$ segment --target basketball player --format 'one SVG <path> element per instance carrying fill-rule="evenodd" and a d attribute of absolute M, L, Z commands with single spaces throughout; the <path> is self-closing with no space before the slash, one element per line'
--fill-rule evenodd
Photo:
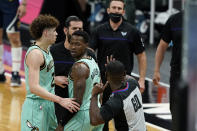
<path fill-rule="evenodd" d="M 22 49 L 21 45 L 20 34 L 19 29 L 20 23 L 19 19 L 23 17 L 25 15 L 26 11 L 26 4 L 27 4 L 26 0 L 21 0 L 21 4 L 20 5 L 19 0 L 0 0 L 0 82 L 5 82 L 6 80 L 6 78 L 4 74 L 3 60 L 3 29 L 5 29 L 10 43 L 11 43 L 12 62 L 12 69 L 11 86 L 20 86 L 21 84 L 20 76 L 19 73 L 21 65 Z"/>
<path fill-rule="evenodd" d="M 54 102 L 59 104 L 71 112 L 76 112 L 79 108 L 79 104 L 73 101 L 75 99 L 64 98 L 54 95 L 54 63 L 48 47 L 55 42 L 57 34 L 56 29 L 59 23 L 57 19 L 52 16 L 46 15 L 41 15 L 35 19 L 30 26 L 30 32 L 32 36 L 36 41 L 28 50 L 26 54 L 24 63 L 25 67 L 25 71 L 26 89 L 27 92 L 25 101 L 22 108 L 21 119 L 21 131 L 29 131 L 35 129 L 42 131 L 56 130 L 57 125 L 57 121 L 55 115 Z"/>
<path fill-rule="evenodd" d="M 70 17 L 66 18 L 64 28 L 63 28 L 66 38 L 65 40 L 58 43 L 54 44 L 50 47 L 50 51 L 52 55 L 54 60 L 55 74 L 55 94 L 59 96 L 64 98 L 68 98 L 68 78 L 67 78 L 72 66 L 73 65 L 75 61 L 71 54 L 69 50 L 70 40 L 72 33 L 78 30 L 83 30 L 83 22 L 76 16 L 68 16 Z M 74 115 L 74 113 L 71 113 L 67 110 L 57 103 L 55 103 L 55 111 L 58 123 L 58 130 L 61 131 L 63 130 L 65 125 Z M 93 51 L 91 51 L 88 47 L 87 51 L 87 55 L 88 55 L 95 59 L 96 62 L 96 57 Z"/>
<path fill-rule="evenodd" d="M 100 82 L 101 78 L 100 77 L 100 71 L 97 64 L 93 58 L 87 55 L 88 40 L 89 38 L 88 34 L 84 31 L 78 30 L 73 33 L 70 41 L 70 45 L 69 49 L 72 56 L 75 60 L 76 61 L 72 67 L 71 70 L 69 77 L 69 83 L 68 87 L 69 93 L 69 98 L 73 98 L 72 97 L 76 98 L 76 100 L 80 105 L 80 109 L 69 122 L 65 125 L 64 130 L 67 131 L 72 131 L 70 130 L 77 131 L 88 131 L 92 130 L 97 131 L 102 131 L 103 125 L 96 126 L 92 126 L 90 123 L 89 111 L 91 94 L 94 83 L 96 83 Z"/>

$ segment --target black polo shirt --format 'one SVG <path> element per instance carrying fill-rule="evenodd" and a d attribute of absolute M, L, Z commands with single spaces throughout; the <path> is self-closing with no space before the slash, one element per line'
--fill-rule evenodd
<path fill-rule="evenodd" d="M 64 47 L 64 41 L 61 42 L 56 44 L 55 44 L 52 46 L 51 46 L 50 50 L 54 60 L 55 68 L 55 76 L 67 76 L 74 62 L 74 60 L 71 55 L 69 50 Z"/>
<path fill-rule="evenodd" d="M 176 72 L 180 73 L 181 67 L 181 59 L 182 41 L 183 25 L 183 11 L 180 12 L 176 14 L 171 16 L 166 23 L 164 29 L 163 28 L 162 38 L 165 42 L 170 43 L 172 40 L 173 45 L 172 50 L 171 66 L 171 70 L 172 72 Z"/>
<path fill-rule="evenodd" d="M 109 21 L 105 23 L 95 28 L 92 33 L 90 43 L 90 47 L 94 49 L 94 50 L 98 49 L 97 59 L 102 76 L 105 71 L 105 67 L 106 61 L 107 56 L 113 55 L 113 57 L 117 60 L 121 61 L 125 66 L 128 75 L 129 74 L 130 74 L 133 68 L 133 53 L 138 54 L 143 52 L 144 50 L 144 45 L 140 34 L 138 30 L 133 26 L 124 20 L 120 26 L 114 32 L 110 25 Z"/>

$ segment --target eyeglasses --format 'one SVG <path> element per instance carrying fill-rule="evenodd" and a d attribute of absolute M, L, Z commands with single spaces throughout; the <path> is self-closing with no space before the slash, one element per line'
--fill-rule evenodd
<path fill-rule="evenodd" d="M 31 131 L 39 131 L 39 128 L 34 126 L 27 120 L 26 123 L 29 128 L 32 128 Z"/>

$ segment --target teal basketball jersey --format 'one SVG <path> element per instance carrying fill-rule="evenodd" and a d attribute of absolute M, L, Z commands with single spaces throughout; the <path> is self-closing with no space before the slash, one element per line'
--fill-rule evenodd
<path fill-rule="evenodd" d="M 80 62 L 84 63 L 88 66 L 90 71 L 89 76 L 86 80 L 86 87 L 83 98 L 82 104 L 80 108 L 80 110 L 89 110 L 90 104 L 90 100 L 93 87 L 94 83 L 100 83 L 101 79 L 100 76 L 100 72 L 99 68 L 97 64 L 93 58 L 83 58 L 79 60 L 74 63 Z M 74 89 L 73 84 L 73 82 L 70 76 L 69 77 L 69 87 L 68 85 L 69 93 L 69 97 L 71 98 L 75 97 L 73 95 L 74 92 L 73 87 Z"/>
<path fill-rule="evenodd" d="M 40 86 L 44 88 L 49 92 L 54 94 L 54 62 L 51 54 L 49 53 L 51 52 L 47 52 L 43 50 L 38 46 L 36 45 L 34 45 L 30 47 L 26 53 L 25 60 L 26 58 L 26 57 L 29 53 L 31 51 L 34 49 L 38 49 L 42 52 L 44 59 L 44 65 L 40 68 L 39 81 Z M 26 66 L 26 61 L 24 61 L 25 73 L 26 90 L 27 91 L 26 96 L 28 98 L 40 98 L 40 97 L 35 95 L 30 92 L 29 81 L 29 70 L 27 64 Z"/>

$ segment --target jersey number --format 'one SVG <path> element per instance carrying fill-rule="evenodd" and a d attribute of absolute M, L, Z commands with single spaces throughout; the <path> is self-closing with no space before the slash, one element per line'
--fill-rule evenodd
<path fill-rule="evenodd" d="M 53 78 L 51 82 L 51 87 L 52 89 L 55 85 L 54 79 L 55 73 L 53 71 L 52 75 L 52 79 Z"/>
<path fill-rule="evenodd" d="M 135 94 L 133 98 L 131 100 L 132 103 L 135 111 L 136 113 L 142 106 L 136 94 Z"/>

